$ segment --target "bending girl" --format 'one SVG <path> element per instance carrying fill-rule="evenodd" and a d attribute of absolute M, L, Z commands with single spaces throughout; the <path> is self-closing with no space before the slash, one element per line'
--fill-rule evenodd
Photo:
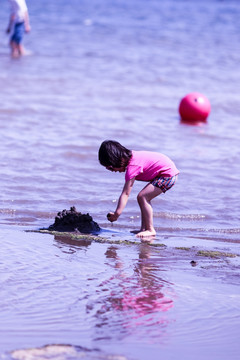
<path fill-rule="evenodd" d="M 129 150 L 116 141 L 106 140 L 101 145 L 99 149 L 99 161 L 101 165 L 105 166 L 107 170 L 118 172 L 125 172 L 125 183 L 116 208 L 115 212 L 110 212 L 107 216 L 109 221 L 112 222 L 116 221 L 126 206 L 129 196 L 135 180 L 144 181 L 149 183 L 138 193 L 137 199 L 141 212 L 141 226 L 140 230 L 137 234 L 137 237 L 147 237 L 157 235 L 153 225 L 153 212 L 151 204 L 151 200 L 162 193 L 164 193 L 168 190 L 175 184 L 179 172 L 172 160 L 165 155 L 157 152 Z"/>

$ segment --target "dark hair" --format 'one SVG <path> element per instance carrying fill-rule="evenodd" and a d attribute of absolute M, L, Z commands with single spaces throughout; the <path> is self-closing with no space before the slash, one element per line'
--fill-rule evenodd
<path fill-rule="evenodd" d="M 106 167 L 112 166 L 114 168 L 118 168 L 125 167 L 127 166 L 132 155 L 132 151 L 126 148 L 119 143 L 120 142 L 110 140 L 106 140 L 100 145 L 98 156 L 100 164 Z"/>

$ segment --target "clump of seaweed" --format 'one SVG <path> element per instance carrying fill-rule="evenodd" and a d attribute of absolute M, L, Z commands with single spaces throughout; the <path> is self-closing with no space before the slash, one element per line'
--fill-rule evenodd
<path fill-rule="evenodd" d="M 101 229 L 99 225 L 94 221 L 93 220 L 92 216 L 89 215 L 89 213 L 85 214 L 80 213 L 76 210 L 75 205 L 68 210 L 65 209 L 57 214 L 54 224 L 50 225 L 48 229 L 46 229 L 50 231 L 69 232 L 80 232 L 86 234 L 94 233 L 98 233 Z"/>
<path fill-rule="evenodd" d="M 232 258 L 237 256 L 236 254 L 223 252 L 219 251 L 218 251 L 201 250 L 197 252 L 197 255 L 200 256 L 214 258 L 228 257 Z"/>

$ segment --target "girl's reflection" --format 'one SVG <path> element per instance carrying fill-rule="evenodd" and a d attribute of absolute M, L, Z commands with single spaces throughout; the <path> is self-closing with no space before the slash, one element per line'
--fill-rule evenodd
<path fill-rule="evenodd" d="M 140 248 L 139 258 L 134 267 L 134 274 L 128 278 L 123 272 L 117 275 L 122 277 L 122 281 L 120 285 L 122 289 L 122 297 L 118 298 L 118 302 L 115 298 L 113 302 L 115 309 L 126 311 L 132 310 L 134 317 L 137 318 L 159 311 L 168 311 L 173 305 L 173 300 L 166 297 L 163 290 L 164 285 L 169 285 L 169 283 L 158 277 L 157 274 L 159 268 L 157 264 L 150 260 L 150 254 L 151 248 L 147 245 L 142 244 Z M 106 253 L 106 257 L 110 257 L 115 259 L 115 266 L 120 269 L 124 267 L 117 255 L 116 248 L 112 247 L 109 247 Z"/>
<path fill-rule="evenodd" d="M 147 326 L 145 331 L 149 331 L 149 325 L 151 325 L 151 331 L 156 332 L 159 337 L 159 330 L 167 326 L 170 320 L 163 314 L 173 307 L 173 303 L 172 284 L 162 279 L 159 275 L 160 270 L 159 266 L 161 263 L 159 258 L 151 259 L 150 256 L 152 250 L 150 246 L 146 244 L 140 245 L 139 258 L 133 267 L 133 271 L 127 267 L 123 260 L 118 255 L 116 246 L 110 246 L 107 250 L 105 254 L 107 260 L 106 264 L 113 267 L 117 270 L 116 274 L 106 281 L 100 284 L 104 289 L 109 288 L 108 294 L 103 305 L 96 315 L 100 320 L 104 317 L 106 324 L 107 313 L 112 311 L 121 313 L 124 317 L 121 316 L 121 324 L 125 330 L 135 329 L 141 325 L 141 332 L 144 331 L 142 326 Z M 128 276 L 129 270 L 131 274 Z"/>
<path fill-rule="evenodd" d="M 129 336 L 130 333 L 143 335 L 149 338 L 149 332 L 152 339 L 162 337 L 166 332 L 166 328 L 170 322 L 174 321 L 170 312 L 168 312 L 173 306 L 174 291 L 173 290 L 173 284 L 166 280 L 167 273 L 162 271 L 164 271 L 162 259 L 156 249 L 153 248 L 147 244 L 143 243 L 139 245 L 138 259 L 136 260 L 125 255 L 125 249 L 117 245 L 110 245 L 105 252 L 105 263 L 102 264 L 102 275 L 106 276 L 104 280 L 93 278 L 94 283 L 91 284 L 89 293 L 86 298 L 86 316 L 91 318 L 91 322 L 94 318 L 94 327 L 96 331 L 96 336 L 95 340 L 106 339 Z M 60 236 L 55 238 L 57 245 L 65 252 L 71 253 L 82 249 L 88 249 L 92 242 L 75 240 Z M 70 246 L 67 251 L 65 248 L 66 244 Z"/>

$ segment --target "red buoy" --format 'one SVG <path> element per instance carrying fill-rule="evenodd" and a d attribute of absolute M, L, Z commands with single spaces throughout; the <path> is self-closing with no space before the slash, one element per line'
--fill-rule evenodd
<path fill-rule="evenodd" d="M 204 95 L 197 92 L 193 92 L 185 96 L 181 101 L 179 107 L 179 111 L 181 118 L 183 122 L 193 123 L 206 122 L 206 121 L 211 109 L 211 106 L 209 100 Z"/>

